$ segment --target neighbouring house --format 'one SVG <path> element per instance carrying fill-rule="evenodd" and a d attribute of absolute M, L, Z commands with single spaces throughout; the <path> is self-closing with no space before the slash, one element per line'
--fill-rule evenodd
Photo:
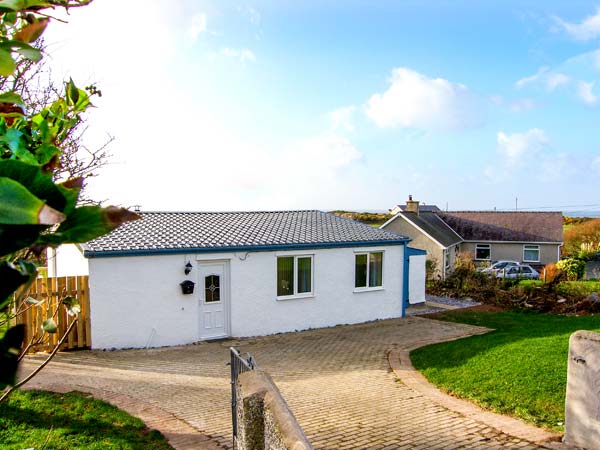
<path fill-rule="evenodd" d="M 380 228 L 396 232 L 411 238 L 413 247 L 425 250 L 428 258 L 436 261 L 436 276 L 443 278 L 453 271 L 456 255 L 461 252 L 469 252 L 476 264 L 483 265 L 499 260 L 512 260 L 539 268 L 550 263 L 556 263 L 560 257 L 560 248 L 563 243 L 563 221 L 561 212 L 503 211 L 442 211 L 431 205 L 424 211 L 417 202 L 410 197 L 406 205 Z"/>
<path fill-rule="evenodd" d="M 278 212 L 141 212 L 141 220 L 127 223 L 111 233 L 80 246 L 89 274 L 92 348 L 134 348 L 176 345 L 226 337 L 254 336 L 404 316 L 407 304 L 424 302 L 425 252 L 408 246 L 410 239 L 401 234 L 375 228 L 321 211 L 282 211 Z M 71 254 L 60 250 L 55 255 L 57 267 L 61 267 L 61 254 Z"/>

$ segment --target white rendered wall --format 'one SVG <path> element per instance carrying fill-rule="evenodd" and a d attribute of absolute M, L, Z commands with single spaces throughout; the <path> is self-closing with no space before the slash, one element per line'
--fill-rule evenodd
<path fill-rule="evenodd" d="M 343 248 L 302 251 L 275 252 L 227 253 L 97 258 L 89 259 L 92 339 L 92 348 L 116 348 L 169 346 L 199 341 L 199 283 L 197 271 L 199 262 L 210 260 L 229 260 L 231 335 L 236 337 L 259 335 L 360 322 L 401 316 L 403 245 L 363 248 Z M 309 298 L 276 300 L 276 277 L 277 255 L 312 254 L 314 271 L 314 296 Z M 383 289 L 357 293 L 354 288 L 354 253 L 373 250 L 384 251 Z M 179 283 L 187 278 L 197 283 L 194 295 L 182 295 Z M 188 260 L 192 262 L 193 270 L 188 276 L 184 276 L 184 266 Z"/>
<path fill-rule="evenodd" d="M 55 249 L 51 248 L 47 248 L 47 265 L 48 277 L 56 277 L 71 276 L 88 275 L 88 260 L 83 255 L 79 247 L 74 244 L 64 244 Z"/>
<path fill-rule="evenodd" d="M 427 255 L 415 255 L 409 257 L 410 261 L 409 266 L 409 304 L 415 304 L 425 302 L 426 265 L 425 267 Z"/>
<path fill-rule="evenodd" d="M 372 248 L 343 248 L 309 251 L 250 253 L 244 262 L 232 261 L 231 275 L 232 285 L 232 336 L 249 336 L 363 322 L 377 319 L 401 317 L 403 245 Z M 276 255 L 313 254 L 314 278 L 314 296 L 310 298 L 296 299 L 276 300 Z M 383 279 L 383 289 L 356 293 L 354 287 L 355 252 L 384 250 Z"/>

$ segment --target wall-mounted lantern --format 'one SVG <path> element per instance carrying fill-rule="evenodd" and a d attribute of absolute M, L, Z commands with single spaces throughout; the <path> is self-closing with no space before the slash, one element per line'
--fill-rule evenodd
<path fill-rule="evenodd" d="M 195 291 L 194 290 L 195 283 L 189 280 L 186 280 L 180 283 L 180 284 L 182 291 L 183 294 L 191 294 Z"/>
<path fill-rule="evenodd" d="M 187 275 L 191 272 L 193 267 L 190 261 L 189 263 L 189 260 L 185 266 L 184 272 L 186 276 Z"/>

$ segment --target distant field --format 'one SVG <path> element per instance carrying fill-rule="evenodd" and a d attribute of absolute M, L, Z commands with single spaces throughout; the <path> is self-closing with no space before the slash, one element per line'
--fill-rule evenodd
<path fill-rule="evenodd" d="M 379 227 L 393 216 L 391 214 L 381 213 L 359 212 L 348 211 L 342 210 L 335 210 L 333 211 L 329 211 L 333 214 L 343 217 L 358 221 L 369 225 L 375 227 Z"/>

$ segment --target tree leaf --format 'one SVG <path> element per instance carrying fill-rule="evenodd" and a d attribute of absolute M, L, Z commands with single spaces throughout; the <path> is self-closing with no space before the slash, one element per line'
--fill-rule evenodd
<path fill-rule="evenodd" d="M 21 105 L 24 104 L 22 97 L 14 92 L 6 92 L 1 94 L 0 95 L 0 103 L 4 103 L 17 104 Z"/>
<path fill-rule="evenodd" d="M 48 23 L 48 18 L 42 18 L 42 19 L 27 25 L 19 30 L 15 35 L 15 39 L 27 43 L 27 44 L 34 41 L 40 37 L 44 31 Z"/>
<path fill-rule="evenodd" d="M 18 359 L 25 337 L 25 326 L 20 324 L 9 328 L 1 340 L 0 338 L 0 389 L 4 389 L 6 386 L 15 384 L 18 365 Z"/>
<path fill-rule="evenodd" d="M 21 184 L 14 180 L 4 177 L 0 177 L 0 224 L 25 225 L 32 225 L 37 224 L 50 225 L 62 222 L 66 218 L 63 214 L 47 205 L 41 200 L 35 196 Z"/>
<path fill-rule="evenodd" d="M 36 299 L 30 296 L 25 299 L 25 301 L 26 303 L 34 306 L 38 306 L 44 303 L 44 301 L 40 300 L 36 300 Z"/>
<path fill-rule="evenodd" d="M 97 206 L 82 206 L 75 209 L 59 227 L 54 234 L 55 238 L 59 238 L 63 243 L 77 243 L 86 242 L 109 232 L 125 222 L 139 219 L 140 216 L 123 208 L 113 207 L 102 208 Z"/>
<path fill-rule="evenodd" d="M 0 225 L 0 256 L 5 256 L 24 248 L 27 248 L 36 243 L 43 231 L 49 227 L 45 225 Z"/>
<path fill-rule="evenodd" d="M 4 76 L 7 77 L 13 74 L 16 69 L 16 65 L 14 60 L 9 52 L 0 48 L 0 76 Z"/>
<path fill-rule="evenodd" d="M 76 316 L 77 315 L 81 312 L 81 308 L 79 303 L 76 298 L 75 298 L 71 296 L 68 296 L 63 299 L 63 305 L 66 307 L 68 315 L 72 316 Z"/>
<path fill-rule="evenodd" d="M 30 60 L 35 62 L 39 61 L 42 57 L 42 52 L 38 49 L 34 47 L 28 45 L 26 46 L 20 46 L 15 49 L 16 51 L 24 57 Z"/>
<path fill-rule="evenodd" d="M 30 265 L 15 265 L 7 261 L 2 261 L 0 264 L 0 307 L 4 307 L 9 299 L 10 300 L 13 293 L 21 286 L 29 281 L 37 272 L 34 265 L 32 268 Z"/>
<path fill-rule="evenodd" d="M 62 210 L 64 214 L 68 216 L 73 211 L 76 206 L 83 185 L 84 177 L 75 177 L 77 178 L 70 179 L 61 184 L 57 186 L 60 191 L 66 200 L 66 205 Z"/>
<path fill-rule="evenodd" d="M 34 195 L 47 203 L 50 207 L 63 212 L 65 207 L 72 202 L 71 195 L 69 199 L 66 198 L 64 190 L 54 183 L 50 174 L 44 173 L 39 165 L 35 164 L 28 164 L 24 162 L 15 160 L 0 160 L 0 177 L 6 177 L 14 180 L 18 182 L 28 189 Z"/>
<path fill-rule="evenodd" d="M 42 325 L 42 329 L 48 333 L 52 334 L 56 333 L 58 328 L 55 322 L 52 318 L 51 318 L 44 320 Z"/>
<path fill-rule="evenodd" d="M 69 99 L 72 103 L 73 104 L 77 104 L 77 103 L 79 99 L 79 91 L 77 87 L 75 85 L 72 79 L 71 78 L 67 84 L 66 89 L 67 99 Z"/>
<path fill-rule="evenodd" d="M 9 52 L 15 51 L 19 53 L 26 58 L 35 62 L 39 61 L 42 56 L 41 50 L 37 48 L 32 46 L 27 43 L 16 40 L 5 40 L 0 42 L 0 48 Z"/>

